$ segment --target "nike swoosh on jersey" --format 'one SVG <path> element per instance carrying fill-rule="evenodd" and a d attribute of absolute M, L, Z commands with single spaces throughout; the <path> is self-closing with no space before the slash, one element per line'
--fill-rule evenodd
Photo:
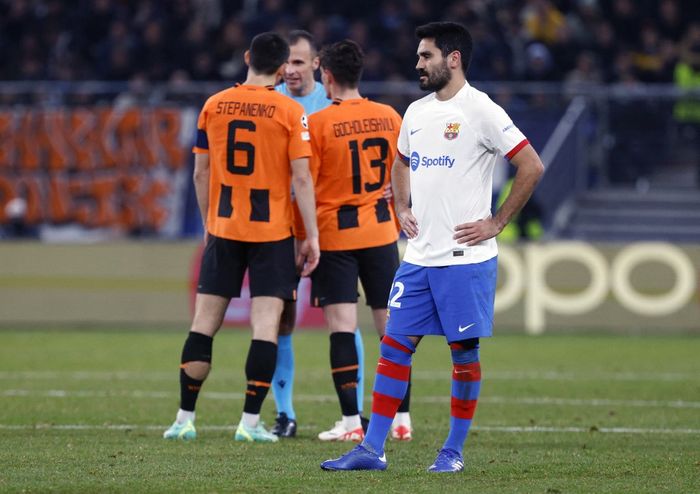
<path fill-rule="evenodd" d="M 476 324 L 477 323 L 472 323 L 464 327 L 460 326 L 458 326 L 458 331 L 461 333 L 465 331 Z"/>
<path fill-rule="evenodd" d="M 417 129 L 411 129 L 410 131 L 410 135 L 412 135 L 420 131 L 421 130 L 423 129 L 421 128 Z"/>

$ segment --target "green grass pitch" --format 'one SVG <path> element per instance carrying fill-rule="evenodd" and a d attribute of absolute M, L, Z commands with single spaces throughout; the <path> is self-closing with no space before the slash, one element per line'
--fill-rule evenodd
<path fill-rule="evenodd" d="M 351 444 L 323 444 L 314 437 L 340 417 L 329 372 L 328 339 L 323 331 L 298 332 L 294 340 L 297 364 L 296 403 L 300 437 L 275 444 L 241 444 L 231 439 L 242 410 L 244 383 L 243 369 L 249 335 L 245 330 L 223 330 L 215 340 L 213 370 L 200 396 L 197 413 L 198 438 L 194 443 L 168 442 L 160 437 L 177 410 L 179 353 L 186 333 L 168 330 L 51 331 L 5 329 L 0 334 L 0 492 L 375 492 L 566 493 L 577 492 L 616 493 L 699 492 L 700 482 L 700 338 L 691 336 L 650 337 L 589 335 L 499 336 L 482 342 L 483 390 L 465 452 L 466 471 L 455 475 L 428 474 L 426 470 L 447 433 L 451 366 L 448 349 L 440 338 L 425 338 L 414 360 L 412 412 L 415 439 L 408 443 L 387 442 L 388 471 L 335 473 L 320 471 L 319 462 L 347 451 Z M 378 344 L 374 332 L 364 331 L 368 368 L 365 410 L 369 409 Z M 275 415 L 272 396 L 267 398 L 262 415 L 269 425 Z"/>

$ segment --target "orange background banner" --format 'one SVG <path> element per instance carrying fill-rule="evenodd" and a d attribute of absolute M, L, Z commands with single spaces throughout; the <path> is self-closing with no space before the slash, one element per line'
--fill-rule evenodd
<path fill-rule="evenodd" d="M 114 227 L 130 231 L 135 229 L 158 232 L 168 220 L 170 208 L 167 203 L 176 194 L 182 194 L 176 177 L 187 172 L 191 142 L 183 142 L 182 135 L 195 135 L 183 128 L 182 110 L 173 108 L 133 108 L 122 110 L 105 107 L 82 107 L 51 109 L 16 109 L 0 111 L 0 222 L 6 222 L 5 204 L 15 197 L 23 197 L 27 202 L 26 220 L 30 225 L 76 223 L 87 228 Z"/>

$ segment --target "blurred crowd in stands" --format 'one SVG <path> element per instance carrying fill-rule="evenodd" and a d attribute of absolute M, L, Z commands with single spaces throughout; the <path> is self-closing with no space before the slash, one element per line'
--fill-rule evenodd
<path fill-rule="evenodd" d="M 244 53 L 253 35 L 270 29 L 283 33 L 302 28 L 313 33 L 320 45 L 348 37 L 358 42 L 366 51 L 363 81 L 416 81 L 416 26 L 435 20 L 451 20 L 464 23 L 474 36 L 475 48 L 468 77 L 471 82 L 495 81 L 489 91 L 495 101 L 505 108 L 539 151 L 548 140 L 572 96 L 592 88 L 608 102 L 604 110 L 594 107 L 586 118 L 591 159 L 604 171 L 590 176 L 605 175 L 611 183 L 634 183 L 643 190 L 659 164 L 691 164 L 700 186 L 700 13 L 700 0 L 355 0 L 341 3 L 324 0 L 0 0 L 0 81 L 109 81 L 104 93 L 84 84 L 65 92 L 60 84 L 11 84 L 0 89 L 0 107 L 15 104 L 91 104 L 107 100 L 116 108 L 136 107 L 167 101 L 199 107 L 206 94 L 245 77 Z M 367 95 L 403 111 L 414 96 L 385 90 Z M 554 92 L 536 89 L 518 93 L 520 84 L 504 84 L 500 82 L 556 82 Z M 664 88 L 653 88 L 654 98 L 641 83 L 667 83 L 697 92 L 664 93 Z M 216 88 L 187 82 L 211 81 Z"/>
<path fill-rule="evenodd" d="M 321 44 L 348 37 L 360 43 L 367 52 L 364 80 L 414 80 L 416 41 L 413 34 L 415 26 L 434 20 L 459 20 L 469 28 L 476 42 L 470 80 L 602 82 L 672 82 L 678 62 L 693 63 L 700 68 L 700 0 L 355 0 L 351 2 L 332 2 L 317 0 L 0 0 L 0 80 L 82 80 L 207 81 L 241 80 L 245 74 L 243 54 L 252 36 L 264 30 L 288 31 L 299 28 L 310 30 Z"/>

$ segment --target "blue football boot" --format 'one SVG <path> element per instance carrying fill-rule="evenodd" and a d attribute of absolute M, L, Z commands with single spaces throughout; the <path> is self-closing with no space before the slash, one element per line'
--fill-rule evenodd
<path fill-rule="evenodd" d="M 464 468 L 464 463 L 462 455 L 455 450 L 443 448 L 439 451 L 435 461 L 428 469 L 429 472 L 444 473 L 453 473 L 462 471 Z"/>
<path fill-rule="evenodd" d="M 370 451 L 360 444 L 349 452 L 339 458 L 324 461 L 321 465 L 322 470 L 336 471 L 357 470 L 385 470 L 387 467 L 386 454 L 380 456 Z"/>

